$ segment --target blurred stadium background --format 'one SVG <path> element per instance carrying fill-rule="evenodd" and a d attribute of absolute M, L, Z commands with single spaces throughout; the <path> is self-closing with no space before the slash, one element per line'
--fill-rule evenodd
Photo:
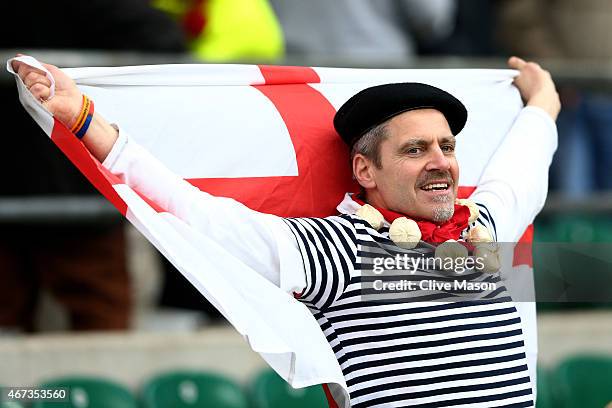
<path fill-rule="evenodd" d="M 563 110 L 559 120 L 559 148 L 552 167 L 549 198 L 535 225 L 535 279 L 554 255 L 545 250 L 547 243 L 585 243 L 612 249 L 612 44 L 607 31 L 612 24 L 612 3 L 606 1 L 476 0 L 465 1 L 319 0 L 94 0 L 81 3 L 73 0 L 35 1 L 5 4 L 0 33 L 0 52 L 3 62 L 20 51 L 61 67 L 135 65 L 165 63 L 235 62 L 293 65 L 389 68 L 505 68 L 506 56 L 513 54 L 535 59 L 552 72 L 562 98 Z M 4 117 L 2 175 L 0 194 L 0 386 L 72 385 L 74 407 L 247 407 L 326 407 L 321 389 L 291 390 L 278 379 L 209 305 L 86 181 L 49 141 L 18 103 L 13 79 L 6 72 L 0 73 L 0 94 Z M 609 263 L 595 280 L 608 297 L 578 302 L 538 302 L 539 359 L 538 406 L 603 408 L 612 398 L 612 270 Z M 590 280 L 588 267 L 571 269 L 568 273 Z"/>

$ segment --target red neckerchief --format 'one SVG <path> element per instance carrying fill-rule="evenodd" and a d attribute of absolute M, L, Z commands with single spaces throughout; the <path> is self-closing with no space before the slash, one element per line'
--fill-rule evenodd
<path fill-rule="evenodd" d="M 422 240 L 431 243 L 441 243 L 450 239 L 459 240 L 461 234 L 468 226 L 468 222 L 470 214 L 469 207 L 455 204 L 454 209 L 454 214 L 451 219 L 441 224 L 437 224 L 430 221 L 423 220 L 419 220 L 391 210 L 375 207 L 383 216 L 385 220 L 391 223 L 397 218 L 404 217 L 414 220 L 419 227 L 422 235 Z M 365 205 L 366 203 L 354 196 L 351 198 L 360 205 Z"/>

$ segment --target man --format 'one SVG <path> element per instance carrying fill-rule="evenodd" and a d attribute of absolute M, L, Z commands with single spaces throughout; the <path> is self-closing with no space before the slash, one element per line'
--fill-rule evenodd
<path fill-rule="evenodd" d="M 533 406 L 533 396 L 527 371 L 521 322 L 512 301 L 503 295 L 499 302 L 372 302 L 364 299 L 364 247 L 399 252 L 388 227 L 392 219 L 406 217 L 417 220 L 425 242 L 440 242 L 440 237 L 460 239 L 464 233 L 480 224 L 501 241 L 515 241 L 542 206 L 546 193 L 546 174 L 557 140 L 553 121 L 560 108 L 552 78 L 538 66 L 513 57 L 509 65 L 521 71 L 516 83 L 529 106 L 522 112 L 483 175 L 473 198 L 480 208 L 470 222 L 465 206 L 455 205 L 459 172 L 454 152 L 456 135 L 460 132 L 467 118 L 464 106 L 449 93 L 423 84 L 395 84 L 369 88 L 354 96 L 338 111 L 334 123 L 340 135 L 352 148 L 353 173 L 364 190 L 360 197 L 347 196 L 338 208 L 342 215 L 320 219 L 284 219 L 254 212 L 232 200 L 216 198 L 198 190 L 169 171 L 115 126 L 111 126 L 96 112 L 88 123 L 82 96 L 71 80 L 55 67 L 47 66 L 57 81 L 55 95 L 50 99 L 50 81 L 35 69 L 18 64 L 15 68 L 27 87 L 61 121 L 75 130 L 91 153 L 124 182 L 182 220 L 192 228 L 230 249 L 237 259 L 263 273 L 270 281 L 299 297 L 316 318 L 342 370 L 350 395 L 334 392 L 335 402 L 354 407 L 391 406 Z M 372 225 L 359 215 L 365 201 L 385 215 L 386 223 Z M 430 271 L 424 268 L 418 272 L 425 277 Z M 478 272 L 473 279 L 483 279 Z"/>

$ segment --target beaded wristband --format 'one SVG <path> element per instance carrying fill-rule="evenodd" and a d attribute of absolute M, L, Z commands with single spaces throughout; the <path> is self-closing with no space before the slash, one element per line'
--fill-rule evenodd
<path fill-rule="evenodd" d="M 80 139 L 85 135 L 88 129 L 94 114 L 94 105 L 93 101 L 89 99 L 86 95 L 83 95 L 83 101 L 81 111 L 79 114 L 75 123 L 70 130 L 74 134 Z"/>

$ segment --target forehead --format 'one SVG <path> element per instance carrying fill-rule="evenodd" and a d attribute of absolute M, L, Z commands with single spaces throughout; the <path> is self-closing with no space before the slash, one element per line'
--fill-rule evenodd
<path fill-rule="evenodd" d="M 389 122 L 387 127 L 389 139 L 399 143 L 405 142 L 411 138 L 428 139 L 447 137 L 452 137 L 452 132 L 445 117 L 440 111 L 433 109 L 419 109 L 405 112 L 393 117 Z"/>

